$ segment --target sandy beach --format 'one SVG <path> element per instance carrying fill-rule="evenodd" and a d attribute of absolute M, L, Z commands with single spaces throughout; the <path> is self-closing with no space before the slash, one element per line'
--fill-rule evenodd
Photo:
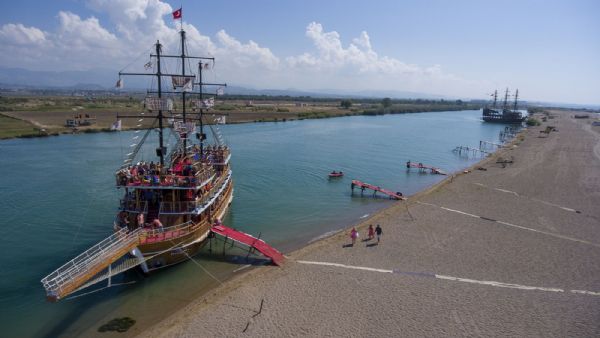
<path fill-rule="evenodd" d="M 388 337 L 421 336 L 483 336 L 588 337 L 600 335 L 600 198 L 600 135 L 589 119 L 573 119 L 573 112 L 557 112 L 554 119 L 525 131 L 509 146 L 471 168 L 471 172 L 456 175 L 429 189 L 378 213 L 359 226 L 360 238 L 355 247 L 343 247 L 351 242 L 347 233 L 339 233 L 289 254 L 285 267 L 263 266 L 239 275 L 161 322 L 147 328 L 137 328 L 143 337 L 224 337 L 345 336 Z M 368 224 L 380 224 L 383 229 L 381 243 L 375 246 L 373 241 L 364 241 Z M 550 124 L 559 130 L 547 135 L 539 132 Z M 499 158 L 513 163 L 497 163 Z"/>

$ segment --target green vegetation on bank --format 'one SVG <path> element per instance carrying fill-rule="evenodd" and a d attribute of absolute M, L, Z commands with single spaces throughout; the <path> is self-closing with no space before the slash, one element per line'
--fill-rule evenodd
<path fill-rule="evenodd" d="M 117 94 L 105 93 L 104 95 L 70 96 L 52 96 L 48 95 L 32 96 L 0 96 L 0 112 L 6 112 L 0 127 L 0 138 L 46 136 L 50 134 L 81 132 L 85 133 L 109 131 L 110 126 L 116 119 L 117 114 L 135 114 L 145 110 L 143 103 L 145 93 L 129 94 Z M 219 96 L 212 113 L 227 115 L 227 123 L 286 121 L 360 115 L 376 115 L 412 113 L 434 111 L 454 111 L 480 108 L 479 104 L 464 102 L 460 100 L 442 100 L 375 98 L 315 98 L 306 96 L 294 97 L 288 96 L 225 95 Z M 82 115 L 89 116 L 95 120 L 92 125 L 75 129 L 65 126 L 66 120 Z M 126 119 L 122 121 L 124 129 L 139 128 Z M 180 109 L 176 102 L 175 109 Z M 140 127 L 147 128 L 149 124 Z"/>
<path fill-rule="evenodd" d="M 537 119 L 532 117 L 528 117 L 530 118 L 527 118 L 526 123 L 529 126 L 537 126 L 541 125 L 541 122 Z"/>
<path fill-rule="evenodd" d="M 28 137 L 39 136 L 42 132 L 32 124 L 25 121 L 0 114 L 0 139 L 4 139 L 16 137 Z"/>

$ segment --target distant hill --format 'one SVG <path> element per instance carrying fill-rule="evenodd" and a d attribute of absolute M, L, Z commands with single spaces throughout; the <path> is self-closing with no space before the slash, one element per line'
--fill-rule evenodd
<path fill-rule="evenodd" d="M 20 68 L 10 68 L 0 67 L 0 83 L 9 84 L 19 86 L 26 86 L 32 88 L 45 88 L 60 87 L 64 88 L 69 87 L 73 88 L 80 87 L 86 87 L 87 90 L 92 87 L 102 89 L 114 84 L 115 80 L 114 72 L 100 69 L 96 69 L 88 71 L 33 71 Z"/>
<path fill-rule="evenodd" d="M 43 89 L 73 91 L 81 90 L 86 91 L 92 91 L 113 90 L 118 77 L 118 70 L 97 68 L 85 71 L 35 71 L 19 68 L 9 68 L 0 66 L 0 87 L 7 89 L 24 89 L 28 90 Z M 381 98 L 388 97 L 394 99 L 416 99 L 451 100 L 460 99 L 467 101 L 472 99 L 464 97 L 453 97 L 435 94 L 393 90 L 358 90 L 354 91 L 329 89 L 308 90 L 292 89 L 264 89 L 250 88 L 234 84 L 227 87 L 225 93 L 235 95 L 251 95 L 284 96 L 296 97 L 307 96 L 318 98 Z M 128 77 L 125 81 L 125 91 L 140 92 L 146 92 L 147 81 L 141 77 Z M 527 102 L 530 104 L 544 106 L 600 109 L 598 105 L 543 102 Z"/>
<path fill-rule="evenodd" d="M 86 71 L 35 71 L 19 68 L 0 67 L 0 83 L 5 88 L 50 89 L 75 90 L 109 90 L 113 89 L 117 80 L 117 70 L 111 69 L 93 69 Z M 387 97 L 400 99 L 409 98 L 434 99 L 452 99 L 441 95 L 392 90 L 384 91 L 369 90 L 359 91 L 349 91 L 330 89 L 322 89 L 310 91 L 295 89 L 257 89 L 236 85 L 229 85 L 225 93 L 239 95 L 294 96 L 292 97 L 307 96 L 321 98 L 329 97 L 348 98 L 380 98 Z M 137 91 L 146 89 L 146 81 L 141 78 L 128 77 L 125 81 L 125 90 Z"/>

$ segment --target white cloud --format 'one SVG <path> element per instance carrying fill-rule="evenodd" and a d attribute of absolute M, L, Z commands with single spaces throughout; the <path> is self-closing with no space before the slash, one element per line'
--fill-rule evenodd
<path fill-rule="evenodd" d="M 363 31 L 358 38 L 353 39 L 346 49 L 344 48 L 339 34 L 335 31 L 325 32 L 321 23 L 311 22 L 306 29 L 306 36 L 311 39 L 317 50 L 316 54 L 306 53 L 299 56 L 288 57 L 287 60 L 290 66 L 295 67 L 305 67 L 321 71 L 327 69 L 341 69 L 349 67 L 361 73 L 384 74 L 402 74 L 423 73 L 422 69 L 415 65 L 407 64 L 396 59 L 385 56 L 381 57 L 373 50 L 368 33 Z"/>
<path fill-rule="evenodd" d="M 176 23 L 167 24 L 173 9 L 169 4 L 156 0 L 89 0 L 86 5 L 94 11 L 107 15 L 109 22 L 107 27 L 94 16 L 83 18 L 69 11 L 61 11 L 57 14 L 58 28 L 53 32 L 45 32 L 35 27 L 26 27 L 21 24 L 5 24 L 0 30 L 0 41 L 10 52 L 0 56 L 0 61 L 7 66 L 37 69 L 49 69 L 62 70 L 101 67 L 117 68 L 128 64 L 145 51 L 149 50 L 158 39 L 165 51 L 178 52 L 179 44 L 179 32 Z M 217 33 L 214 39 L 201 33 L 197 28 L 185 21 L 183 25 L 186 30 L 189 51 L 196 54 L 211 55 L 219 58 L 219 65 L 226 66 L 223 73 L 232 76 L 240 69 L 256 70 L 263 68 L 271 71 L 277 69 L 280 61 L 270 50 L 253 41 L 242 42 L 222 30 Z"/>
<path fill-rule="evenodd" d="M 255 42 L 251 40 L 248 43 L 244 44 L 226 33 L 225 30 L 220 30 L 217 34 L 217 39 L 222 47 L 219 49 L 218 53 L 226 57 L 227 53 L 233 55 L 232 61 L 238 66 L 244 68 L 262 66 L 269 70 L 277 70 L 279 63 L 279 59 L 267 48 L 261 47 Z"/>
<path fill-rule="evenodd" d="M 173 35 L 174 28 L 167 26 L 164 20 L 164 16 L 170 14 L 173 10 L 169 4 L 156 0 L 88 0 L 87 5 L 92 9 L 101 13 L 106 13 L 113 24 L 121 39 L 130 43 L 148 45 L 157 40 L 173 40 L 169 38 Z"/>
<path fill-rule="evenodd" d="M 4 24 L 0 30 L 0 40 L 7 44 L 12 45 L 18 45 L 29 46 L 42 45 L 47 42 L 46 37 L 46 33 L 39 29 L 34 27 L 26 27 L 21 24 L 11 24 Z"/>
<path fill-rule="evenodd" d="M 241 41 L 222 29 L 213 37 L 205 35 L 196 27 L 188 22 L 184 23 L 190 53 L 217 57 L 218 80 L 254 85 L 258 87 L 313 89 L 323 88 L 342 89 L 395 89 L 459 95 L 458 88 L 475 85 L 445 72 L 439 64 L 424 66 L 406 63 L 393 57 L 378 55 L 366 30 L 345 45 L 341 36 L 337 31 L 326 31 L 321 23 L 312 22 L 306 27 L 305 35 L 315 47 L 301 54 L 285 57 L 277 56 L 268 48 L 253 40 Z M 149 52 L 156 40 L 160 40 L 167 53 L 179 53 L 179 25 L 171 22 L 170 15 L 173 9 L 169 4 L 156 0 L 87 0 L 87 6 L 101 17 L 108 17 L 107 22 L 101 22 L 94 16 L 83 18 L 69 11 L 61 11 L 57 14 L 58 28 L 50 32 L 16 23 L 5 24 L 0 30 L 0 42 L 7 51 L 0 55 L 0 64 L 11 67 L 22 67 L 31 69 L 82 70 L 93 68 L 104 68 L 119 69 L 135 60 L 145 52 Z M 140 60 L 138 68 L 148 60 Z"/>
<path fill-rule="evenodd" d="M 110 48 L 119 43 L 118 38 L 102 27 L 97 19 L 93 17 L 83 20 L 77 15 L 70 12 L 65 12 L 61 11 L 58 15 L 60 25 L 58 30 L 54 37 L 57 42 L 64 48 L 67 48 L 72 51 L 75 50 L 95 51 L 100 48 Z"/>
<path fill-rule="evenodd" d="M 465 80 L 455 75 L 445 72 L 439 64 L 424 66 L 410 64 L 389 56 L 380 56 L 373 47 L 367 32 L 363 31 L 345 47 L 340 34 L 335 31 L 326 32 L 320 23 L 310 22 L 306 28 L 305 34 L 312 42 L 316 50 L 285 58 L 288 67 L 287 74 L 296 74 L 292 77 L 298 82 L 308 86 L 312 85 L 311 89 L 324 88 L 332 88 L 356 90 L 365 89 L 388 89 L 418 91 L 451 95 L 467 95 L 474 89 L 480 91 L 481 82 Z M 319 81 L 310 81 L 306 76 L 312 76 Z"/>

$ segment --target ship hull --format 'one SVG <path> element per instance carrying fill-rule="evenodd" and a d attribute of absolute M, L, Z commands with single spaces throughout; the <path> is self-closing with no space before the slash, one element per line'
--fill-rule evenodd
<path fill-rule="evenodd" d="M 515 112 L 507 110 L 501 112 L 488 108 L 483 109 L 482 117 L 483 121 L 488 122 L 494 123 L 513 124 L 521 124 L 525 119 L 519 112 Z"/>
<path fill-rule="evenodd" d="M 205 218 L 200 221 L 180 230 L 171 236 L 167 233 L 155 233 L 156 241 L 152 241 L 152 235 L 147 238 L 148 243 L 140 245 L 138 248 L 141 252 L 146 262 L 147 272 L 151 272 L 160 269 L 186 261 L 190 259 L 198 253 L 206 243 L 215 220 L 220 219 L 225 215 L 233 199 L 233 181 L 229 181 L 228 186 L 215 204 L 216 206 L 211 216 Z"/>

